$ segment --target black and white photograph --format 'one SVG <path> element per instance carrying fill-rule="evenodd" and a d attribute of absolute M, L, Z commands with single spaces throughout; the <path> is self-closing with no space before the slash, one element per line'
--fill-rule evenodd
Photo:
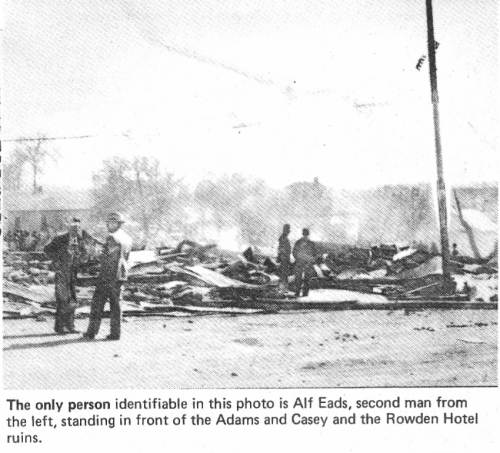
<path fill-rule="evenodd" d="M 494 0 L 143 0 L 7 0 L 3 1 L 1 112 L 3 386 L 5 390 L 420 388 L 424 387 L 498 387 L 498 2 Z"/>

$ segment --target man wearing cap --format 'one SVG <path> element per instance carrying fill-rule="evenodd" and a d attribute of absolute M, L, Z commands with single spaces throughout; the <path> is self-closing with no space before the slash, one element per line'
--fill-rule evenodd
<path fill-rule="evenodd" d="M 284 224 L 281 236 L 279 237 L 278 248 L 278 252 L 277 261 L 280 265 L 280 287 L 281 291 L 286 292 L 288 288 L 288 277 L 290 273 L 291 263 L 291 245 L 290 241 L 288 237 L 291 229 L 289 224 Z"/>
<path fill-rule="evenodd" d="M 108 215 L 106 224 L 109 233 L 104 246 L 100 259 L 100 271 L 92 302 L 89 324 L 87 331 L 83 337 L 87 339 L 94 339 L 99 330 L 105 303 L 109 300 L 111 317 L 110 326 L 110 335 L 106 338 L 109 340 L 119 340 L 121 332 L 121 311 L 120 302 L 121 288 L 123 283 L 127 278 L 128 259 L 131 250 L 132 240 L 121 228 L 124 222 L 122 214 L 115 212 Z"/>
<path fill-rule="evenodd" d="M 309 229 L 305 228 L 302 231 L 302 236 L 295 244 L 293 250 L 293 255 L 295 259 L 295 293 L 298 298 L 303 290 L 303 296 L 307 296 L 309 292 L 309 282 L 311 277 L 314 273 L 314 265 L 316 258 L 316 248 L 314 242 L 309 239 Z"/>
<path fill-rule="evenodd" d="M 76 218 L 72 218 L 67 233 L 57 236 L 48 244 L 44 248 L 44 252 L 52 261 L 52 265 L 55 272 L 55 287 L 56 309 L 55 324 L 54 328 L 55 332 L 60 334 L 69 333 L 76 333 L 74 325 L 74 313 L 77 305 L 75 288 L 77 272 L 79 266 L 85 259 L 87 255 L 87 248 L 91 242 L 96 241 L 86 232 L 81 229 L 80 219 Z"/>

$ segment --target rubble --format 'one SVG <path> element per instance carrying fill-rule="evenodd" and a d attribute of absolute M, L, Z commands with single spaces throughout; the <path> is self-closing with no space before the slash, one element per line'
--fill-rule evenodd
<path fill-rule="evenodd" d="M 37 288 L 32 285 L 31 287 L 24 286 L 18 283 L 3 279 L 3 294 L 11 298 L 19 300 L 27 300 L 41 304 L 46 303 L 51 303 L 55 302 L 55 297 L 54 292 L 50 290 L 50 287 Z"/>
<path fill-rule="evenodd" d="M 231 308 L 236 313 L 264 312 L 292 309 L 330 309 L 369 307 L 389 307 L 397 301 L 429 303 L 433 301 L 458 302 L 496 303 L 498 299 L 497 256 L 480 261 L 465 257 L 454 257 L 454 290 L 448 295 L 442 295 L 442 261 L 440 256 L 415 248 L 383 244 L 369 248 L 352 247 L 327 243 L 317 243 L 321 257 L 314 267 L 316 276 L 311 283 L 312 288 L 308 296 L 296 298 L 292 293 L 283 293 L 278 286 L 278 266 L 273 259 L 249 247 L 240 254 L 219 249 L 215 244 L 204 245 L 185 239 L 173 248 L 164 247 L 155 251 L 143 250 L 132 252 L 129 279 L 123 290 L 123 311 L 125 316 L 175 315 L 175 313 L 229 313 Z M 53 285 L 54 275 L 51 265 L 42 252 L 10 252 L 4 254 L 4 317 L 25 317 L 54 312 L 55 302 Z M 88 315 L 98 268 L 97 261 L 90 261 L 81 268 L 77 290 L 79 306 L 75 312 L 80 316 Z M 289 280 L 293 284 L 293 274 Z"/>
<path fill-rule="evenodd" d="M 35 302 L 29 302 L 21 300 L 16 301 L 9 299 L 3 301 L 3 318 L 21 318 L 32 317 L 34 318 L 47 313 L 55 312 L 56 311 L 51 309 L 42 307 L 41 305 Z"/>
<path fill-rule="evenodd" d="M 457 275 L 454 277 L 458 288 L 465 292 L 469 293 L 469 299 L 482 302 L 498 302 L 498 279 L 496 275 L 486 274 L 481 275 L 465 274 L 463 275 Z"/>
<path fill-rule="evenodd" d="M 359 248 L 347 253 L 338 251 L 329 253 L 324 257 L 324 262 L 332 272 L 329 276 L 325 277 L 324 272 L 320 273 L 315 283 L 315 288 L 334 288 L 352 290 L 363 292 L 383 294 L 392 300 L 432 300 L 447 299 L 476 301 L 481 302 L 490 301 L 494 303 L 497 299 L 497 289 L 492 285 L 487 291 L 488 297 L 484 294 L 477 296 L 477 286 L 483 286 L 479 282 L 486 275 L 491 275 L 493 281 L 497 282 L 497 270 L 494 265 L 496 257 L 492 257 L 488 262 L 480 262 L 476 259 L 464 257 L 456 257 L 452 263 L 453 279 L 456 283 L 461 281 L 460 275 L 472 273 L 483 276 L 478 279 L 469 279 L 469 286 L 463 284 L 457 284 L 455 290 L 449 290 L 450 295 L 443 295 L 442 278 L 442 261 L 441 256 L 406 246 L 402 248 L 382 244 L 365 250 L 364 254 Z M 352 261 L 350 267 L 346 261 L 346 257 Z"/>
<path fill-rule="evenodd" d="M 427 259 L 414 267 L 407 268 L 397 273 L 397 279 L 416 279 L 425 277 L 431 275 L 442 275 L 442 260 L 441 256 L 432 256 Z"/>

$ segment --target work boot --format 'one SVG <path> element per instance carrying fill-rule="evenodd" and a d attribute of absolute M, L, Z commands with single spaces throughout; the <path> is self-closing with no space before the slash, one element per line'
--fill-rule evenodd
<path fill-rule="evenodd" d="M 94 336 L 87 333 L 85 333 L 82 335 L 82 339 L 85 340 L 89 341 L 94 340 Z"/>
<path fill-rule="evenodd" d="M 80 331 L 74 328 L 72 329 L 68 329 L 66 333 L 75 334 L 80 333 Z"/>
<path fill-rule="evenodd" d="M 106 338 L 107 341 L 115 341 L 120 340 L 120 337 L 118 336 L 112 335 L 108 335 Z"/>

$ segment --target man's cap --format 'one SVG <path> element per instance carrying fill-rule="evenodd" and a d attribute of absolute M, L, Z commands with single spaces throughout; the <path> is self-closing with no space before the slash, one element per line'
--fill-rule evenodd
<path fill-rule="evenodd" d="M 80 224 L 81 222 L 81 220 L 80 219 L 76 217 L 72 217 L 70 220 L 70 223 L 73 224 Z"/>
<path fill-rule="evenodd" d="M 125 221 L 121 213 L 117 212 L 113 212 L 109 214 L 107 218 L 107 221 L 114 221 L 120 223 L 124 223 Z"/>

